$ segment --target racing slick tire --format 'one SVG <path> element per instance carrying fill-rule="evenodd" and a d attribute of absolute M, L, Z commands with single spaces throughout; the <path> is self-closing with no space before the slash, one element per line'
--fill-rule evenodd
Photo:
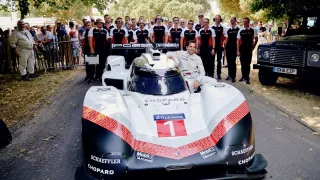
<path fill-rule="evenodd" d="M 272 86 L 273 85 L 277 82 L 278 78 L 279 77 L 275 74 L 265 69 L 260 69 L 258 74 L 259 80 L 262 85 Z"/>
<path fill-rule="evenodd" d="M 10 132 L 5 123 L 0 119 L 0 148 L 1 148 L 9 144 L 10 144 L 11 140 L 12 142 L 12 137 Z"/>

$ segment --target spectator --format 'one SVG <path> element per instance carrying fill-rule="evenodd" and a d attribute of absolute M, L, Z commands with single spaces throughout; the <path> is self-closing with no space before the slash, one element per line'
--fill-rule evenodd
<path fill-rule="evenodd" d="M 70 40 L 72 43 L 72 52 L 73 62 L 76 63 L 74 64 L 78 66 L 79 64 L 79 52 L 80 46 L 78 38 L 76 35 L 76 32 L 78 31 L 70 31 L 69 36 L 70 34 L 71 39 Z"/>
<path fill-rule="evenodd" d="M 87 20 L 85 17 L 82 18 L 83 26 L 81 26 L 78 32 L 80 35 L 81 37 L 86 30 L 86 26 L 85 28 Z"/>
<path fill-rule="evenodd" d="M 52 34 L 51 32 L 47 32 L 47 31 L 43 25 L 41 28 L 41 33 L 38 34 L 37 38 L 39 43 L 44 46 L 44 51 L 50 50 L 49 49 L 49 43 L 53 42 L 53 35 L 50 34 Z"/>
<path fill-rule="evenodd" d="M 13 32 L 11 37 L 10 44 L 12 48 L 13 48 L 15 53 L 19 59 L 19 70 L 23 81 L 27 81 L 31 80 L 28 78 L 35 78 L 36 76 L 34 73 L 35 58 L 34 57 L 34 51 L 38 51 L 33 38 L 30 32 L 24 29 L 24 21 L 20 20 L 17 23 L 18 28 Z M 27 77 L 27 70 L 29 74 L 29 77 Z"/>
<path fill-rule="evenodd" d="M 67 34 L 67 33 L 64 26 L 62 25 L 60 21 L 57 21 L 56 26 L 57 27 L 56 32 L 56 36 L 59 38 L 65 37 Z"/>

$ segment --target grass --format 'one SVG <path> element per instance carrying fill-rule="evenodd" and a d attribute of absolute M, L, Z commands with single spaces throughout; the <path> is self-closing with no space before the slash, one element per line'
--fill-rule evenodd
<path fill-rule="evenodd" d="M 35 116 L 39 107 L 44 104 L 50 104 L 48 97 L 52 96 L 60 86 L 76 77 L 81 71 L 79 70 L 62 70 L 64 71 L 49 72 L 42 74 L 37 78 L 29 82 L 20 81 L 20 76 L 17 74 L 0 75 L 0 119 L 3 119 L 6 124 L 11 127 L 20 122 L 25 121 Z"/>

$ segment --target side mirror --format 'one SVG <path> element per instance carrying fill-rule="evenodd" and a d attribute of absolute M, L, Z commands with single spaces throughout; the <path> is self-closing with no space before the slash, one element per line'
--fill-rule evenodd
<path fill-rule="evenodd" d="M 5 123 L 0 119 L 0 148 L 8 145 L 12 141 L 12 137 L 10 132 Z"/>

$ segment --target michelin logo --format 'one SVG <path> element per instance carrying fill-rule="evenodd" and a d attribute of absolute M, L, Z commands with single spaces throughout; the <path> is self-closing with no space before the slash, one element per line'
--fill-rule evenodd
<path fill-rule="evenodd" d="M 153 162 L 154 156 L 154 155 L 147 154 L 142 152 L 137 152 L 136 154 L 136 158 L 139 160 L 145 161 L 151 163 Z"/>
<path fill-rule="evenodd" d="M 212 147 L 208 149 L 200 152 L 200 154 L 204 160 L 205 159 L 208 158 L 214 155 L 215 153 L 216 155 L 216 151 L 214 147 Z"/>
<path fill-rule="evenodd" d="M 185 117 L 184 113 L 179 113 L 181 114 L 158 114 L 154 115 L 154 119 L 155 121 L 158 120 L 178 120 L 185 119 Z"/>

